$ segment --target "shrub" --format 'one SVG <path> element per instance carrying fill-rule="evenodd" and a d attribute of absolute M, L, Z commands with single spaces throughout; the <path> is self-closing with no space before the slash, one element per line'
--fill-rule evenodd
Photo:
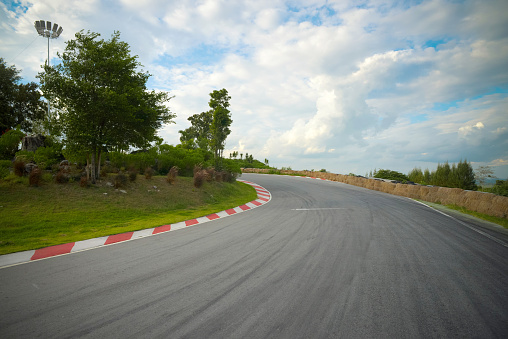
<path fill-rule="evenodd" d="M 215 172 L 215 180 L 218 182 L 222 182 L 224 177 L 225 172 L 221 171 L 217 171 L 219 172 Z"/>
<path fill-rule="evenodd" d="M 138 174 L 136 169 L 133 168 L 129 170 L 128 176 L 130 181 L 132 182 L 136 181 L 137 177 L 137 173 Z"/>
<path fill-rule="evenodd" d="M 172 166 L 167 175 L 167 179 L 166 179 L 169 184 L 173 184 L 175 181 L 178 174 L 178 167 L 176 166 Z"/>
<path fill-rule="evenodd" d="M 69 175 L 63 170 L 61 170 L 56 174 L 55 179 L 56 183 L 64 184 L 65 183 L 69 182 Z"/>
<path fill-rule="evenodd" d="M 80 179 L 80 186 L 83 187 L 88 187 L 88 178 L 86 176 L 82 176 Z"/>
<path fill-rule="evenodd" d="M 147 179 L 151 179 L 154 173 L 154 171 L 151 167 L 147 167 L 144 172 L 145 178 Z"/>
<path fill-rule="evenodd" d="M 405 175 L 401 173 L 396 171 L 380 169 L 375 173 L 374 177 L 377 178 L 399 181 L 403 183 L 409 181 L 409 178 Z"/>
<path fill-rule="evenodd" d="M 216 173 L 215 169 L 212 167 L 205 169 L 206 173 L 206 180 L 209 182 L 213 181 L 215 179 Z"/>
<path fill-rule="evenodd" d="M 195 173 L 193 178 L 194 180 L 194 187 L 199 188 L 201 188 L 205 181 L 207 176 L 207 172 L 205 170 L 201 170 L 196 172 Z"/>
<path fill-rule="evenodd" d="M 238 174 L 236 173 L 234 173 L 227 171 L 224 172 L 223 180 L 227 182 L 231 183 L 235 182 Z"/>
<path fill-rule="evenodd" d="M 490 189 L 490 193 L 491 192 L 498 195 L 504 196 L 508 196 L 508 180 L 496 180 L 496 184 Z"/>
<path fill-rule="evenodd" d="M 56 145 L 51 147 L 40 147 L 36 150 L 35 154 L 34 159 L 38 167 L 45 168 L 51 168 L 52 165 L 59 163 L 62 158 L 60 146 Z"/>
<path fill-rule="evenodd" d="M 126 174 L 120 173 L 116 175 L 114 179 L 114 187 L 117 188 L 124 186 L 127 184 L 127 176 L 124 175 Z"/>
<path fill-rule="evenodd" d="M 34 159 L 35 153 L 31 151 L 26 150 L 23 150 L 16 152 L 15 156 L 16 160 L 22 160 L 26 162 L 32 162 L 36 161 Z"/>
<path fill-rule="evenodd" d="M 196 164 L 194 167 L 193 172 L 194 177 L 196 174 L 202 170 L 202 165 L 200 164 Z"/>
<path fill-rule="evenodd" d="M 4 159 L 9 160 L 13 158 L 15 154 L 18 150 L 19 145 L 25 134 L 19 130 L 9 130 L 3 134 L 0 138 L 0 159 Z"/>
<path fill-rule="evenodd" d="M 30 172 L 29 179 L 29 185 L 32 186 L 36 187 L 40 186 L 42 179 L 42 171 L 40 168 L 36 167 Z"/>
<path fill-rule="evenodd" d="M 0 160 L 0 179 L 2 179 L 9 175 L 10 173 L 10 168 L 12 164 L 13 163 L 9 160 Z"/>
<path fill-rule="evenodd" d="M 14 163 L 14 171 L 15 175 L 19 176 L 20 177 L 24 175 L 25 167 L 25 162 L 22 160 L 16 160 Z"/>

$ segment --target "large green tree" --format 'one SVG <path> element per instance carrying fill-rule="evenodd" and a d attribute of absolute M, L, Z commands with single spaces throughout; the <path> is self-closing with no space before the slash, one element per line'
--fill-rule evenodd
<path fill-rule="evenodd" d="M 23 132 L 28 133 L 32 132 L 33 125 L 44 118 L 45 114 L 44 104 L 41 98 L 41 94 L 36 83 L 32 82 L 24 84 L 20 83 L 22 79 L 19 75 L 20 71 L 13 66 L 7 66 L 3 58 L 0 58 L 0 134 L 4 133 L 8 130 L 13 129 L 18 126 Z"/>
<path fill-rule="evenodd" d="M 220 90 L 214 90 L 210 95 L 209 106 L 211 109 L 212 116 L 211 131 L 210 147 L 214 154 L 215 164 L 216 168 L 221 168 L 222 164 L 222 158 L 227 136 L 231 133 L 230 126 L 232 123 L 231 115 L 228 108 L 230 105 L 229 101 L 231 98 L 225 88 Z"/>
<path fill-rule="evenodd" d="M 132 146 L 142 148 L 157 139 L 157 131 L 164 123 L 170 123 L 175 116 L 165 104 L 172 98 L 167 92 L 147 91 L 146 84 L 150 74 L 138 70 L 141 65 L 137 60 L 138 56 L 131 56 L 129 45 L 121 41 L 119 32 L 114 32 L 110 40 L 99 39 L 99 33 L 81 31 L 75 34 L 75 39 L 68 41 L 63 54 L 57 53 L 62 62 L 50 67 L 45 66 L 44 71 L 38 75 L 44 95 L 50 97 L 52 102 L 60 111 L 57 123 L 61 125 L 64 144 L 67 149 L 86 153 L 91 164 L 91 178 L 93 183 L 99 177 L 101 153 L 112 149 L 125 150 Z"/>
<path fill-rule="evenodd" d="M 212 110 L 192 115 L 188 119 L 191 123 L 190 127 L 184 130 L 180 130 L 179 133 L 181 133 L 180 141 L 184 147 L 193 149 L 197 147 L 204 150 L 209 150 L 209 141 L 211 138 L 211 127 L 213 119 Z"/>

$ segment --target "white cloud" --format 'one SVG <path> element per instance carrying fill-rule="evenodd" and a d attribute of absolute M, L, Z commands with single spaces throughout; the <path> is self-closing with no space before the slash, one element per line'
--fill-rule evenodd
<path fill-rule="evenodd" d="M 214 89 L 227 88 L 231 96 L 232 130 L 226 148 L 250 153 L 261 159 L 268 158 L 273 165 L 297 168 L 325 168 L 342 173 L 354 172 L 362 174 L 371 169 L 384 167 L 404 172 L 418 165 L 431 167 L 438 161 L 458 161 L 463 158 L 480 163 L 496 162 L 500 175 L 508 178 L 508 165 L 495 159 L 508 159 L 508 122 L 506 117 L 508 82 L 508 2 L 500 0 L 454 2 L 442 0 L 411 2 L 363 1 L 360 7 L 357 1 L 298 0 L 288 3 L 282 0 L 236 1 L 215 0 L 145 1 L 122 0 L 117 2 L 61 0 L 22 1 L 28 10 L 9 11 L 6 5 L 0 4 L 0 25 L 2 36 L 0 55 L 23 70 L 22 77 L 32 81 L 47 55 L 47 43 L 36 35 L 32 21 L 40 19 L 53 20 L 65 28 L 61 39 L 52 40 L 50 53 L 56 62 L 56 51 L 63 51 L 66 41 L 81 29 L 97 31 L 105 38 L 118 29 L 147 70 L 154 74 L 150 83 L 154 88 L 168 90 L 176 96 L 169 104 L 178 116 L 175 125 L 167 126 L 160 134 L 172 144 L 179 143 L 178 130 L 188 127 L 187 116 L 207 110 L 208 94 Z"/>

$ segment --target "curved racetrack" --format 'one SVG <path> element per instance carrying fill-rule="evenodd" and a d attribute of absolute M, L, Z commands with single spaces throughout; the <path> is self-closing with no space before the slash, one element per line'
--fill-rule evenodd
<path fill-rule="evenodd" d="M 292 177 L 245 174 L 241 178 L 260 184 L 272 193 L 272 202 L 254 210 L 186 229 L 96 249 L 0 269 L 0 338 L 56 338 L 79 337 L 114 338 L 387 338 L 401 337 L 482 338 L 508 338 L 508 240 L 501 234 L 492 233 L 488 236 L 475 231 L 475 227 L 442 214 L 412 200 L 333 182 Z"/>

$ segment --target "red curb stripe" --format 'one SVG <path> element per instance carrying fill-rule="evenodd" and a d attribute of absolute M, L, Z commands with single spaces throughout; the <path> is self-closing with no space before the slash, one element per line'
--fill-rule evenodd
<path fill-rule="evenodd" d="M 152 234 L 156 234 L 169 231 L 171 230 L 171 226 L 170 224 L 168 225 L 164 225 L 154 228 L 154 230 Z"/>
<path fill-rule="evenodd" d="M 229 209 L 227 211 L 226 209 L 226 213 L 229 215 L 232 215 L 238 213 L 233 209 Z"/>
<path fill-rule="evenodd" d="M 128 240 L 130 240 L 134 232 L 125 232 L 127 233 L 118 234 L 109 236 L 104 244 L 105 245 L 111 244 Z"/>
<path fill-rule="evenodd" d="M 269 201 L 269 199 L 261 197 L 259 197 L 258 200 L 261 200 L 267 202 Z"/>
<path fill-rule="evenodd" d="M 185 221 L 186 226 L 190 226 L 195 225 L 199 223 L 197 220 L 198 219 L 191 219 L 193 220 L 189 220 Z"/>
<path fill-rule="evenodd" d="M 266 194 L 259 192 L 258 193 L 258 197 L 259 195 L 264 196 L 268 196 L 269 198 L 270 194 Z"/>
<path fill-rule="evenodd" d="M 210 220 L 214 220 L 220 218 L 217 214 L 213 213 L 215 214 L 208 215 L 207 218 Z"/>
<path fill-rule="evenodd" d="M 265 188 L 261 186 L 257 185 L 250 185 L 256 189 L 260 189 L 265 190 Z"/>
<path fill-rule="evenodd" d="M 35 260 L 49 257 L 64 254 L 70 253 L 75 243 L 73 242 L 74 243 L 70 243 L 52 246 L 35 250 L 34 254 L 31 258 L 31 260 Z"/>
<path fill-rule="evenodd" d="M 246 205 L 243 205 L 238 207 L 242 208 L 241 209 L 245 211 L 251 209 L 250 207 Z"/>
<path fill-rule="evenodd" d="M 249 202 L 253 204 L 255 204 L 253 205 L 259 206 L 263 204 L 259 202 L 254 200 L 254 201 Z"/>

